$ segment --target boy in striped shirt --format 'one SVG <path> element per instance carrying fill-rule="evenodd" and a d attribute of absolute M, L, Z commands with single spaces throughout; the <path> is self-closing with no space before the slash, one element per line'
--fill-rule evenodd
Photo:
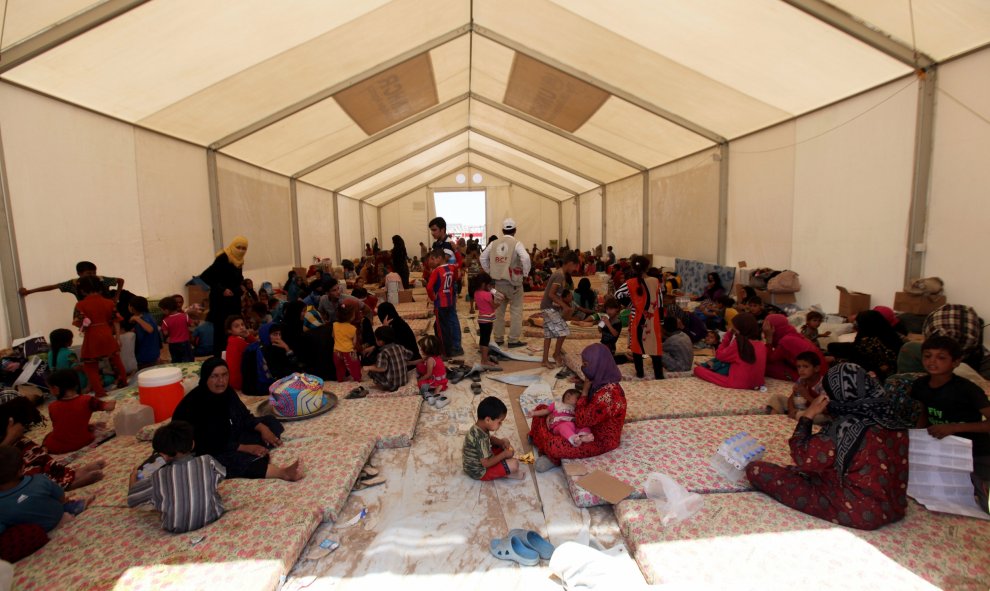
<path fill-rule="evenodd" d="M 226 469 L 209 455 L 194 456 L 192 452 L 194 444 L 193 427 L 185 421 L 174 421 L 157 429 L 152 440 L 153 449 L 166 463 L 151 474 L 140 474 L 140 467 L 131 472 L 127 506 L 134 507 L 148 503 L 161 513 L 162 529 L 174 533 L 181 533 L 196 530 L 217 520 L 225 511 L 217 487 L 226 474 Z"/>

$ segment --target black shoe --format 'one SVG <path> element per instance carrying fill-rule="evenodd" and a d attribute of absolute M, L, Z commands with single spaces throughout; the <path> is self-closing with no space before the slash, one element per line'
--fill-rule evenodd
<path fill-rule="evenodd" d="M 494 340 L 494 343 L 497 345 L 501 346 L 504 344 L 504 340 Z"/>
<path fill-rule="evenodd" d="M 507 346 L 510 348 L 516 348 L 520 347 L 527 346 L 527 343 L 522 341 L 510 341 Z"/>

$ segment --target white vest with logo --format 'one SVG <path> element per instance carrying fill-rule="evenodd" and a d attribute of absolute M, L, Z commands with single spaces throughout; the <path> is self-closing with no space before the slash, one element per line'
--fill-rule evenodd
<path fill-rule="evenodd" d="M 489 258 L 490 274 L 494 280 L 510 281 L 514 285 L 522 285 L 523 279 L 523 270 L 522 263 L 516 251 L 517 240 L 511 236 L 503 236 L 490 245 L 491 252 Z"/>

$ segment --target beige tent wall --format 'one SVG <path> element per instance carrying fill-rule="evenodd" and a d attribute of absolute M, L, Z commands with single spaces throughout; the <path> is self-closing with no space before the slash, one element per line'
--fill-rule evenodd
<path fill-rule="evenodd" d="M 990 140 L 990 83 L 990 48 L 946 64 L 939 70 L 930 203 L 924 271 L 924 276 L 940 276 L 946 283 L 946 292 L 950 302 L 973 306 L 985 321 L 990 321 L 990 307 L 987 303 L 988 278 L 985 249 L 978 244 L 990 227 L 990 168 L 987 164 Z M 990 345 L 990 329 L 985 334 L 986 342 Z"/>
<path fill-rule="evenodd" d="M 308 266 L 312 261 L 314 257 L 329 258 L 336 262 L 338 258 L 335 238 L 337 230 L 337 225 L 334 219 L 333 206 L 334 195 L 330 191 L 301 182 L 296 182 L 296 194 L 298 211 L 299 241 L 302 266 Z"/>
<path fill-rule="evenodd" d="M 634 176 L 605 186 L 604 211 L 606 220 L 605 231 L 605 243 L 612 246 L 615 253 L 620 257 L 642 252 L 643 248 L 643 175 Z"/>
<path fill-rule="evenodd" d="M 379 236 L 379 228 L 378 224 L 379 212 L 377 207 L 368 204 L 362 203 L 363 224 L 364 242 L 371 243 L 376 236 L 379 242 L 380 248 L 384 249 L 391 248 L 390 234 L 388 237 Z"/>
<path fill-rule="evenodd" d="M 234 236 L 241 235 L 249 240 L 249 249 L 245 260 L 244 275 L 258 285 L 264 281 L 281 282 L 293 264 L 293 237 L 291 220 L 289 179 L 285 177 L 227 157 L 219 154 L 217 161 L 220 213 L 223 242 L 227 245 Z"/>
<path fill-rule="evenodd" d="M 75 277 L 75 262 L 85 259 L 96 263 L 100 273 L 125 278 L 128 289 L 139 294 L 149 293 L 138 194 L 134 130 L 131 126 L 4 84 L 0 84 L 0 127 L 2 131 L 12 217 L 15 228 L 23 284 L 31 288 L 60 282 Z M 74 300 L 72 296 L 55 291 L 28 296 L 25 301 L 30 330 L 47 335 L 54 328 L 70 326 Z"/>
<path fill-rule="evenodd" d="M 192 276 L 197 275 L 211 263 L 214 257 L 208 180 L 205 151 L 201 148 L 140 129 L 134 129 L 138 196 L 148 289 L 147 294 L 153 298 L 176 293 L 185 294 L 185 284 Z"/>
<path fill-rule="evenodd" d="M 361 240 L 359 212 L 360 202 L 338 194 L 338 220 L 337 229 L 340 235 L 341 258 L 355 259 L 361 257 L 364 251 L 364 245 Z"/>
<path fill-rule="evenodd" d="M 512 185 L 488 190 L 487 197 L 487 236 L 502 235 L 501 227 L 504 219 L 510 217 L 517 222 L 517 237 L 529 251 L 534 243 L 544 246 L 551 240 L 557 240 L 559 233 L 559 225 L 557 203 L 521 187 Z"/>
<path fill-rule="evenodd" d="M 726 258 L 727 264 L 734 265 L 745 260 L 750 268 L 767 267 L 778 269 L 790 269 L 793 244 L 792 230 L 794 210 L 794 171 L 796 122 L 789 122 L 730 143 L 728 191 L 728 212 Z"/>
<path fill-rule="evenodd" d="M 419 243 L 422 242 L 428 246 L 432 243 L 427 226 L 427 209 L 426 205 L 428 189 L 422 188 L 380 208 L 382 235 L 388 239 L 390 245 L 392 235 L 401 235 L 406 244 L 407 251 L 410 256 L 419 256 Z"/>
<path fill-rule="evenodd" d="M 714 161 L 715 150 L 709 150 L 650 171 L 650 251 L 654 256 L 654 265 L 671 265 L 675 257 L 691 259 L 714 263 L 717 259 L 717 242 L 719 163 Z"/>
<path fill-rule="evenodd" d="M 590 250 L 602 243 L 602 198 L 601 189 L 595 189 L 580 195 L 578 199 L 580 209 L 578 222 L 579 230 L 577 244 L 571 242 L 571 247 L 583 250 Z"/>
<path fill-rule="evenodd" d="M 561 202 L 561 210 L 560 214 L 561 222 L 560 244 L 568 243 L 572 245 L 577 244 L 577 214 L 576 199 L 572 198 Z M 544 248 L 547 245 L 539 245 Z"/>
<path fill-rule="evenodd" d="M 916 82 L 901 80 L 801 118 L 797 122 L 794 179 L 792 268 L 801 275 L 802 291 L 798 300 L 804 305 L 820 303 L 827 311 L 836 311 L 838 302 L 836 284 L 871 294 L 873 305 L 891 305 L 895 291 L 902 288 L 905 260 L 908 211 L 910 207 L 917 94 Z M 771 233 L 775 228 L 766 225 L 765 231 Z"/>
<path fill-rule="evenodd" d="M 502 236 L 501 226 L 506 217 L 512 217 L 521 225 L 523 216 L 516 217 L 517 212 L 513 211 L 513 206 L 510 186 L 506 185 L 486 187 L 486 236 Z M 518 239 L 523 240 L 527 237 L 534 237 L 534 229 L 531 225 L 527 228 L 520 228 L 516 235 Z"/>

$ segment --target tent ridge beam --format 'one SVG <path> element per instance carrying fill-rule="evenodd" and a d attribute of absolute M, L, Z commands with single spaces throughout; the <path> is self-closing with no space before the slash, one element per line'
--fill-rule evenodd
<path fill-rule="evenodd" d="M 396 196 L 376 206 L 380 208 L 384 207 L 413 193 L 414 192 L 424 188 L 468 165 L 464 164 L 450 169 L 413 188 L 406 192 Z M 369 196 L 370 200 L 373 196 Z"/>
<path fill-rule="evenodd" d="M 465 148 L 423 167 L 416 171 L 401 178 L 391 182 L 386 185 L 363 197 L 357 199 L 362 202 L 372 198 L 413 178 L 431 168 L 441 165 L 469 152 L 469 148 Z"/>
<path fill-rule="evenodd" d="M 522 188 L 555 203 L 560 203 L 560 200 L 552 197 L 536 189 L 515 180 L 507 179 L 503 179 L 510 182 L 510 185 L 514 185 Z M 468 166 L 476 170 L 498 178 L 503 178 L 502 176 L 484 167 L 469 162 Z"/>
<path fill-rule="evenodd" d="M 871 27 L 847 13 L 822 0 L 782 0 L 787 4 L 866 44 L 890 57 L 916 69 L 927 69 L 935 65 L 935 60 L 925 54 L 910 47 L 879 30 Z"/>
<path fill-rule="evenodd" d="M 447 101 L 440 103 L 401 122 L 377 133 L 349 147 L 308 166 L 290 176 L 293 178 L 299 178 L 365 147 L 438 113 L 469 99 L 469 93 L 465 93 Z"/>
<path fill-rule="evenodd" d="M 336 192 L 342 192 L 357 184 L 375 176 L 416 156 L 455 138 L 467 132 L 469 128 L 463 127 L 410 152 L 404 153 L 402 157 L 385 164 L 358 177 L 335 189 Z"/>
<path fill-rule="evenodd" d="M 519 110 L 471 91 L 470 98 L 504 113 L 520 119 L 558 136 L 576 143 L 601 155 L 621 163 L 640 172 L 647 170 L 647 167 L 568 132 Z"/>
<path fill-rule="evenodd" d="M 470 131 L 490 140 L 501 144 L 507 147 L 531 157 L 590 182 L 597 186 L 602 186 L 604 183 L 577 170 L 559 163 L 544 156 L 481 130 L 471 126 Z"/>
<path fill-rule="evenodd" d="M 495 163 L 510 169 L 524 175 L 529 178 L 532 178 L 558 189 L 572 196 L 578 195 L 575 191 L 557 183 L 538 177 L 532 173 L 488 154 L 478 149 L 470 148 L 471 153 L 489 160 Z M 501 177 L 502 175 L 495 175 Z"/>
<path fill-rule="evenodd" d="M 106 0 L 51 27 L 35 34 L 9 47 L 0 54 L 0 74 L 12 69 L 60 45 L 144 4 L 150 0 Z"/>
<path fill-rule="evenodd" d="M 626 102 L 636 106 L 707 139 L 715 143 L 724 143 L 727 139 L 701 125 L 640 98 L 615 86 L 593 77 L 586 73 L 562 62 L 540 53 L 520 43 L 486 28 L 473 24 L 473 31 L 483 37 L 507 48 L 530 57 L 587 83 L 597 87 Z"/>
<path fill-rule="evenodd" d="M 254 133 L 335 95 L 341 91 L 360 83 L 386 70 L 425 52 L 430 51 L 470 32 L 471 28 L 470 24 L 465 24 L 402 53 L 348 79 L 313 94 L 248 125 L 214 142 L 210 147 L 214 149 L 220 149 L 236 142 Z"/>

